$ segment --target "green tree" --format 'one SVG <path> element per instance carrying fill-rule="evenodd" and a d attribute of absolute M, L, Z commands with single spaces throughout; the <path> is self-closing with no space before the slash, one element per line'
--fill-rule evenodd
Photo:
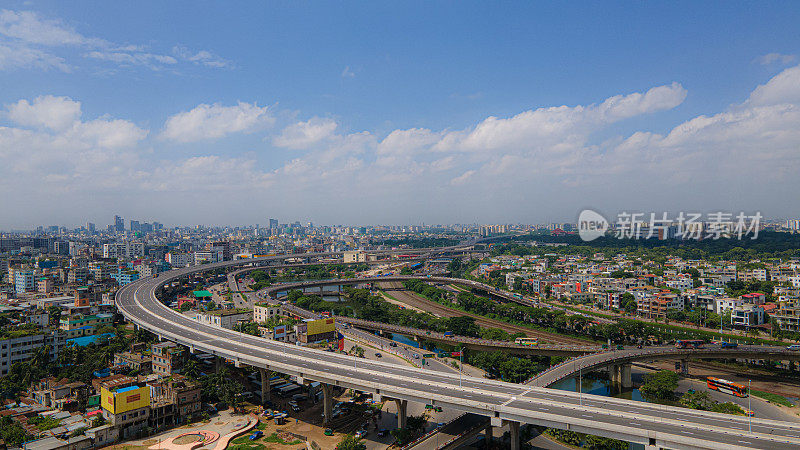
<path fill-rule="evenodd" d="M 717 412 L 726 414 L 739 415 L 744 415 L 744 412 L 740 406 L 734 403 L 730 402 L 724 403 L 719 403 L 712 406 L 711 409 L 712 412 Z"/>
<path fill-rule="evenodd" d="M 703 391 L 696 392 L 687 392 L 681 396 L 680 402 L 684 407 L 701 410 L 710 410 L 714 403 L 707 392 Z"/>
<path fill-rule="evenodd" d="M 640 392 L 644 395 L 651 398 L 665 400 L 674 398 L 674 392 L 678 385 L 679 377 L 677 373 L 667 370 L 661 370 L 657 372 L 644 375 L 642 386 L 640 388 Z"/>
<path fill-rule="evenodd" d="M 601 437 L 592 435 L 585 435 L 584 448 L 596 450 L 626 450 L 630 447 L 627 442 L 622 441 L 610 438 Z"/>
<path fill-rule="evenodd" d="M 347 434 L 349 435 L 344 436 L 337 446 L 336 445 L 336 450 L 365 450 L 366 446 L 360 439 L 351 434 Z"/>

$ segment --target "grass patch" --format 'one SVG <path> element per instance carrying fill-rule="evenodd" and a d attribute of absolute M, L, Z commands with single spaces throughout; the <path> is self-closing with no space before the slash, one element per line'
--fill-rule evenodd
<path fill-rule="evenodd" d="M 750 394 L 766 400 L 772 403 L 778 404 L 789 407 L 794 407 L 795 405 L 790 402 L 786 397 L 780 395 L 762 391 L 756 390 L 750 390 Z"/>
<path fill-rule="evenodd" d="M 398 301 L 396 298 L 397 297 L 392 296 L 392 295 L 385 291 L 381 291 L 382 294 L 387 297 L 393 300 Z"/>
<path fill-rule="evenodd" d="M 296 439 L 292 441 L 286 441 L 280 438 L 277 433 L 273 433 L 268 436 L 263 438 L 263 442 L 276 443 L 286 445 L 296 445 L 302 443 L 301 439 Z"/>
<path fill-rule="evenodd" d="M 260 443 L 256 442 L 249 442 L 245 444 L 238 444 L 230 445 L 226 448 L 229 450 L 262 450 L 266 449 L 266 446 Z"/>

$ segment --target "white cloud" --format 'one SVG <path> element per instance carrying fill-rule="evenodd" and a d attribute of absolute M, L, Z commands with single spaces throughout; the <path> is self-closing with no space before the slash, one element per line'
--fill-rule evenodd
<path fill-rule="evenodd" d="M 757 58 L 758 62 L 763 65 L 769 65 L 775 63 L 786 64 L 790 64 L 796 60 L 796 56 L 790 54 L 770 53 Z"/>
<path fill-rule="evenodd" d="M 31 104 L 27 99 L 22 99 L 15 103 L 7 106 L 8 116 L 11 120 L 20 125 L 35 127 L 44 127 L 53 130 L 63 130 L 72 126 L 81 117 L 81 103 L 66 97 L 56 97 L 49 95 L 37 97 Z"/>
<path fill-rule="evenodd" d="M 207 50 L 193 52 L 183 47 L 173 47 L 173 55 L 150 51 L 146 45 L 136 44 L 118 45 L 103 39 L 85 36 L 59 20 L 45 18 L 33 11 L 22 11 L 0 10 L 0 70 L 22 69 L 26 68 L 53 69 L 69 72 L 78 63 L 74 62 L 67 63 L 64 56 L 56 54 L 68 47 L 82 49 L 81 55 L 88 60 L 110 63 L 125 67 L 145 67 L 157 71 L 183 63 L 214 68 L 231 67 L 232 63 L 217 56 Z"/>
<path fill-rule="evenodd" d="M 795 66 L 784 70 L 764 84 L 757 87 L 750 96 L 748 103 L 755 106 L 780 104 L 789 103 L 796 103 L 800 102 L 800 66 Z"/>
<path fill-rule="evenodd" d="M 474 170 L 468 170 L 462 174 L 450 180 L 450 184 L 454 186 L 458 186 L 466 184 L 477 172 Z"/>
<path fill-rule="evenodd" d="M 146 66 L 157 69 L 162 65 L 174 65 L 178 62 L 173 56 L 155 54 L 144 52 L 129 53 L 122 51 L 92 51 L 85 54 L 86 58 L 91 58 L 99 60 L 114 62 L 123 65 L 139 65 Z"/>
<path fill-rule="evenodd" d="M 355 77 L 355 73 L 351 70 L 350 66 L 345 66 L 341 74 L 341 77 L 346 78 L 353 78 Z"/>
<path fill-rule="evenodd" d="M 273 144 L 277 146 L 293 149 L 307 149 L 331 137 L 337 128 L 337 124 L 334 120 L 316 117 L 304 122 L 300 122 L 287 126 L 280 135 L 273 139 Z"/>
<path fill-rule="evenodd" d="M 175 46 L 173 49 L 173 54 L 184 60 L 192 62 L 192 63 L 214 68 L 229 68 L 233 66 L 232 62 L 219 57 L 211 52 L 206 50 L 201 50 L 194 53 L 182 46 Z"/>
<path fill-rule="evenodd" d="M 554 147 L 575 136 L 587 136 L 589 132 L 598 128 L 627 118 L 673 108 L 682 103 L 688 93 L 680 84 L 674 83 L 667 86 L 654 87 L 645 93 L 613 96 L 598 105 L 568 107 L 564 106 L 543 108 L 527 111 L 506 119 L 490 116 L 471 130 L 448 133 L 434 148 L 443 151 L 482 151 L 502 149 L 536 147 L 541 150 Z"/>
<path fill-rule="evenodd" d="M 82 122 L 79 103 L 65 97 L 45 97 L 8 104 L 6 118 L 15 122 L 13 127 L 0 127 L 0 192 L 30 195 L 25 204 L 52 205 L 59 192 L 109 192 L 109 198 L 146 199 L 147 211 L 156 209 L 182 223 L 202 220 L 208 207 L 233 221 L 263 216 L 263 210 L 291 216 L 313 213 L 311 219 L 331 223 L 498 221 L 568 219 L 584 206 L 602 210 L 760 210 L 769 215 L 796 215 L 800 201 L 785 193 L 800 189 L 800 99 L 797 67 L 786 69 L 742 97 L 745 101 L 719 112 L 687 118 L 662 134 L 646 127 L 622 136 L 611 133 L 613 123 L 678 106 L 688 93 L 676 83 L 637 93 L 612 96 L 595 104 L 536 108 L 508 117 L 489 117 L 468 128 L 435 130 L 418 128 L 392 130 L 380 139 L 370 132 L 342 132 L 334 120 L 315 117 L 286 126 L 272 141 L 273 145 L 306 150 L 285 163 L 266 164 L 251 156 L 225 153 L 170 159 L 175 153 L 151 153 L 143 141 L 147 132 L 129 121 L 102 117 Z M 161 137 L 183 143 L 222 137 L 233 133 L 258 131 L 273 122 L 271 109 L 243 102 L 233 106 L 203 105 L 168 118 Z"/>
<path fill-rule="evenodd" d="M 104 41 L 92 38 L 88 38 L 78 33 L 58 20 L 43 19 L 34 12 L 28 11 L 22 11 L 0 10 L 0 35 L 28 43 L 50 46 L 79 45 L 103 45 Z"/>
<path fill-rule="evenodd" d="M 0 44 L 0 70 L 25 69 L 35 68 L 45 70 L 54 69 L 70 73 L 71 69 L 66 63 L 64 59 L 42 50 L 32 48 L 22 45 L 15 44 L 7 45 Z"/>
<path fill-rule="evenodd" d="M 220 138 L 233 133 L 247 133 L 262 129 L 272 124 L 274 120 L 267 107 L 259 107 L 255 104 L 239 102 L 236 106 L 229 106 L 201 104 L 191 110 L 175 114 L 167 119 L 164 130 L 161 134 L 162 138 L 185 143 Z"/>

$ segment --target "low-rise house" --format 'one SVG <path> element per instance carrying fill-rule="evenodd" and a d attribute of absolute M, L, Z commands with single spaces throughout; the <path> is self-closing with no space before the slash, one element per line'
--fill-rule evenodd
<path fill-rule="evenodd" d="M 138 352 L 127 352 L 116 353 L 114 356 L 114 365 L 126 367 L 132 370 L 137 371 L 141 374 L 148 374 L 152 372 L 152 357 Z"/>
<path fill-rule="evenodd" d="M 168 376 L 180 372 L 186 360 L 186 354 L 185 349 L 172 342 L 166 341 L 152 345 L 151 349 L 152 359 L 152 372 L 161 376 Z"/>
<path fill-rule="evenodd" d="M 221 328 L 232 329 L 237 324 L 241 322 L 250 322 L 253 317 L 252 311 L 248 309 L 221 309 L 217 310 L 197 313 L 196 317 L 199 322 L 203 324 Z"/>

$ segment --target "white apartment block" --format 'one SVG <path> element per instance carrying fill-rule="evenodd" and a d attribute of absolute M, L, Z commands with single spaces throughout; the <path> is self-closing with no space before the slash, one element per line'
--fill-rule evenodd
<path fill-rule="evenodd" d="M 343 263 L 350 263 L 367 262 L 367 252 L 360 250 L 358 251 L 347 251 L 343 252 Z"/>
<path fill-rule="evenodd" d="M 0 376 L 4 376 L 8 374 L 11 367 L 14 363 L 26 361 L 30 360 L 41 347 L 47 345 L 51 348 L 50 359 L 55 360 L 58 356 L 59 352 L 64 348 L 66 341 L 66 335 L 59 331 L 55 331 L 51 333 L 32 334 L 28 336 L 0 339 Z"/>
<path fill-rule="evenodd" d="M 189 263 L 193 261 L 193 255 L 186 253 L 178 253 L 170 252 L 165 255 L 165 260 L 173 267 L 186 267 Z"/>
<path fill-rule="evenodd" d="M 220 328 L 233 329 L 234 325 L 240 322 L 247 322 L 251 321 L 253 317 L 253 313 L 248 310 L 235 310 L 220 310 L 208 312 L 203 312 L 197 313 L 196 319 L 203 324 Z"/>
<path fill-rule="evenodd" d="M 103 258 L 126 258 L 130 259 L 144 257 L 144 244 L 140 242 L 123 242 L 121 243 L 108 243 L 103 245 Z"/>
<path fill-rule="evenodd" d="M 723 315 L 726 311 L 731 310 L 731 311 L 744 304 L 743 300 L 736 298 L 726 297 L 715 299 L 715 307 L 714 312 L 718 314 Z"/>
<path fill-rule="evenodd" d="M 255 304 L 253 311 L 253 321 L 260 324 L 265 322 L 270 319 L 274 317 L 283 315 L 282 314 L 280 305 L 275 305 Z"/>

